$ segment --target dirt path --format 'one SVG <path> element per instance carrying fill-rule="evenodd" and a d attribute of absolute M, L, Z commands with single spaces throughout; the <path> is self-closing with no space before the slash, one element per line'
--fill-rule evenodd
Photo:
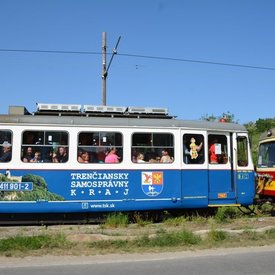
<path fill-rule="evenodd" d="M 229 223 L 215 223 L 207 220 L 191 222 L 187 221 L 178 225 L 169 225 L 164 223 L 148 224 L 144 226 L 136 224 L 131 224 L 126 227 L 121 228 L 106 228 L 102 225 L 85 224 L 83 225 L 63 225 L 41 226 L 10 226 L 0 227 L 0 239 L 16 236 L 32 236 L 44 234 L 54 234 L 61 233 L 66 235 L 69 240 L 79 242 L 116 239 L 131 239 L 145 234 L 148 235 L 153 235 L 161 230 L 165 230 L 166 232 L 185 229 L 198 234 L 203 235 L 212 229 L 221 230 L 225 230 L 233 234 L 238 233 L 244 230 L 254 230 L 258 232 L 270 229 L 275 228 L 275 217 L 263 217 L 259 218 L 248 218 L 236 219 Z"/>

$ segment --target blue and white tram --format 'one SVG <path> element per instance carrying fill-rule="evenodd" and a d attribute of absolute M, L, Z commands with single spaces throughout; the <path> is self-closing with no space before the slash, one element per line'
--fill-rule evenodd
<path fill-rule="evenodd" d="M 0 115 L 0 213 L 91 213 L 121 211 L 175 210 L 237 205 L 247 206 L 253 204 L 255 189 L 254 170 L 247 131 L 244 127 L 238 124 L 200 121 L 189 121 L 179 120 L 169 116 L 166 109 L 142 108 L 107 107 L 48 104 L 38 104 L 37 111 L 31 114 L 23 107 L 10 106 L 8 115 Z M 106 162 L 106 157 L 112 150 L 112 161 Z"/>

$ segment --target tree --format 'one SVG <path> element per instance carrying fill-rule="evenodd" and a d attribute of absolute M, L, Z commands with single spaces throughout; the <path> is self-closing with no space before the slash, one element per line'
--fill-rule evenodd
<path fill-rule="evenodd" d="M 224 122 L 238 123 L 238 120 L 235 120 L 235 115 L 228 111 L 227 112 L 223 112 L 221 116 L 216 116 L 212 114 L 210 115 L 207 114 L 202 116 L 201 119 L 201 120 L 205 120 L 215 122 L 215 121 Z"/>
<path fill-rule="evenodd" d="M 266 119 L 258 119 L 256 122 L 256 128 L 258 133 L 262 133 L 270 129 L 275 127 L 275 119 L 268 118 Z"/>

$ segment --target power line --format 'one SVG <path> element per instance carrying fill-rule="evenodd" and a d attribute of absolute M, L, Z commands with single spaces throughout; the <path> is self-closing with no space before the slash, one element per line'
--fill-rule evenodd
<path fill-rule="evenodd" d="M 128 57 L 142 58 L 151 59 L 164 60 L 168 61 L 185 62 L 193 63 L 206 64 L 212 65 L 227 66 L 245 68 L 253 69 L 270 70 L 275 71 L 275 68 L 271 67 L 255 66 L 250 65 L 238 64 L 220 62 L 208 61 L 189 59 L 165 57 L 156 56 L 142 55 L 122 53 L 117 53 L 117 55 Z M 101 52 L 81 51 L 66 51 L 48 50 L 44 50 L 22 49 L 0 49 L 0 52 L 13 52 L 34 53 L 39 53 L 60 54 L 72 54 L 93 55 L 99 55 L 103 54 Z M 113 53 L 108 53 L 106 54 L 110 55 Z"/>
<path fill-rule="evenodd" d="M 152 59 L 167 60 L 171 61 L 188 62 L 206 64 L 217 65 L 228 66 L 239 67 L 255 69 L 270 70 L 275 70 L 275 68 L 269 67 L 255 66 L 239 64 L 225 63 L 219 62 L 205 61 L 188 59 L 174 58 L 166 57 L 150 56 L 138 55 L 128 54 L 124 54 L 118 53 L 118 55 L 124 56 L 135 57 Z"/>
<path fill-rule="evenodd" d="M 270 67 L 254 66 L 238 64 L 226 63 L 219 62 L 205 61 L 198 60 L 184 59 L 175 58 L 165 57 L 147 56 L 138 55 L 126 54 L 117 54 L 119 55 L 130 56 L 134 57 L 147 58 L 165 60 L 175 61 L 184 62 L 188 62 L 206 64 L 217 65 L 228 66 L 239 67 L 255 69 L 270 70 L 275 70 L 275 68 Z"/>
<path fill-rule="evenodd" d="M 24 49 L 0 49 L 0 52 L 15 52 L 32 53 L 42 53 L 65 54 L 80 54 L 93 55 L 97 55 L 102 54 L 99 52 L 90 52 L 83 51 L 85 52 L 79 51 L 66 51 L 48 50 L 42 50 Z"/>

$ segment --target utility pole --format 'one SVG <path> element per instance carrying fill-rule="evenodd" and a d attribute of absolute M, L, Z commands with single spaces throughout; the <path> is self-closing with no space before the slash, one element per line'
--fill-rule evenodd
<path fill-rule="evenodd" d="M 106 47 L 107 49 L 106 42 L 106 32 L 103 32 L 102 37 L 102 75 L 102 105 L 105 106 L 106 106 L 106 81 L 108 73 L 108 71 L 112 62 L 114 55 L 117 54 L 117 48 L 121 38 L 121 36 L 119 36 L 119 38 L 115 47 L 113 50 L 111 59 L 108 66 L 106 70 Z"/>
<path fill-rule="evenodd" d="M 106 32 L 103 32 L 102 37 L 102 63 L 103 67 L 102 68 L 102 105 L 105 106 L 106 106 L 106 81 L 107 77 L 106 62 Z"/>

